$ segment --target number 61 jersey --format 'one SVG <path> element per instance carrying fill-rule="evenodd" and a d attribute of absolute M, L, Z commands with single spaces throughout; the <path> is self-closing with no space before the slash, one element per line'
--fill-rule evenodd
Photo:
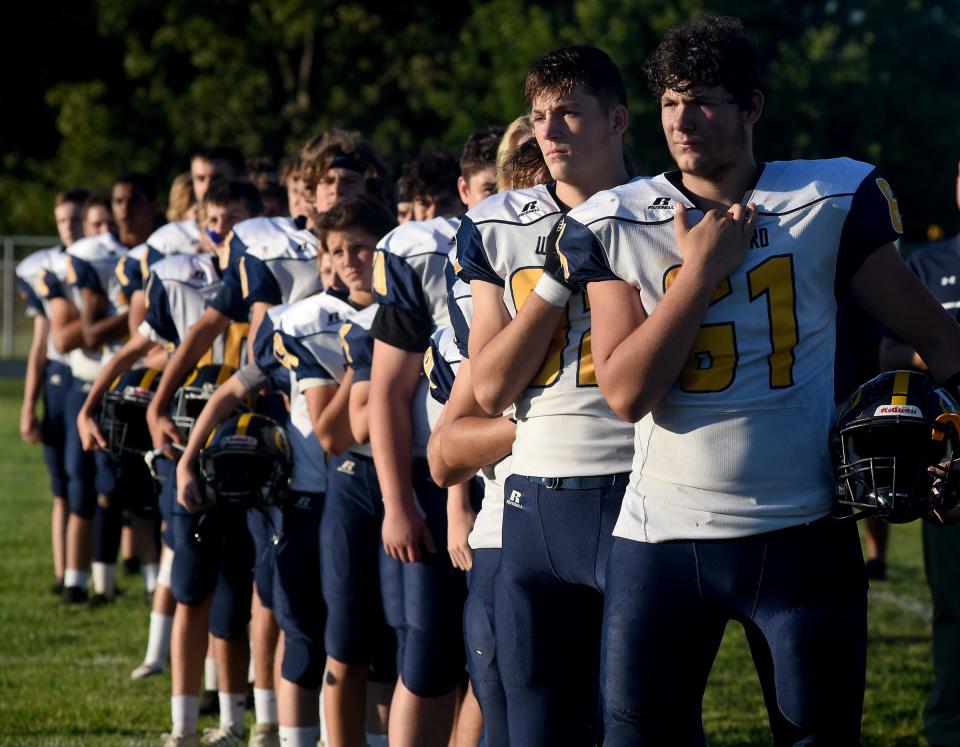
<path fill-rule="evenodd" d="M 750 248 L 740 266 L 717 287 L 687 362 L 671 390 L 636 427 L 633 472 L 615 534 L 640 541 L 738 537 L 805 523 L 830 513 L 833 481 L 828 439 L 834 413 L 833 386 L 837 297 L 870 252 L 897 238 L 901 230 L 900 216 L 889 185 L 870 165 L 846 159 L 767 163 L 746 203 L 757 203 L 760 213 Z M 571 277 L 581 283 L 619 278 L 638 289 L 646 314 L 652 313 L 682 265 L 673 223 L 675 203 L 684 203 L 693 222 L 703 217 L 678 187 L 679 173 L 641 179 L 597 195 L 568 214 L 558 245 Z"/>

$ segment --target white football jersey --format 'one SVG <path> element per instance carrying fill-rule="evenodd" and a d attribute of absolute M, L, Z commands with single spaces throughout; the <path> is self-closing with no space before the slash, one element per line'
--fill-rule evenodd
<path fill-rule="evenodd" d="M 413 221 L 400 225 L 379 241 L 374 257 L 373 290 L 380 309 L 380 317 L 373 326 L 375 338 L 405 349 L 410 346 L 394 340 L 386 316 L 391 309 L 405 316 L 416 320 L 425 327 L 417 335 L 423 340 L 418 351 L 424 351 L 427 337 L 437 328 L 448 324 L 446 301 L 447 284 L 445 273 L 448 258 L 454 245 L 459 219 L 441 217 L 426 221 Z"/>
<path fill-rule="evenodd" d="M 900 217 L 890 187 L 870 165 L 845 159 L 768 163 L 744 203 L 755 202 L 761 210 L 752 243 L 741 266 L 718 286 L 688 361 L 677 382 L 650 414 L 636 425 L 634 469 L 615 534 L 642 541 L 735 537 L 770 531 L 812 521 L 831 512 L 833 481 L 828 439 L 834 416 L 834 372 L 837 296 L 867 254 L 900 235 Z M 681 265 L 673 223 L 673 205 L 682 202 L 695 222 L 703 217 L 667 175 L 641 179 L 597 195 L 568 214 L 558 244 L 568 272 L 580 282 L 620 278 L 637 288 L 647 314 L 654 310 Z"/>
<path fill-rule="evenodd" d="M 215 296 L 221 285 L 221 278 L 216 265 L 217 259 L 213 254 L 175 254 L 154 264 L 146 283 L 146 316 L 137 331 L 147 339 L 164 344 L 172 352 L 185 338 L 190 328 L 202 315 L 209 300 Z M 196 365 L 223 364 L 239 369 L 246 357 L 244 352 L 249 324 L 233 322 L 229 325 L 224 333 L 218 336 L 211 347 Z"/>
<path fill-rule="evenodd" d="M 424 369 L 430 388 L 430 397 L 431 426 L 434 426 L 451 392 L 454 380 L 462 359 L 462 349 L 466 342 L 457 340 L 452 327 L 444 327 L 435 332 L 431 341 L 431 346 L 424 358 Z M 503 483 L 511 473 L 511 457 L 508 455 L 496 463 L 485 466 L 478 472 L 484 483 L 484 494 L 480 510 L 468 539 L 471 548 L 476 549 L 502 547 Z M 451 309 L 451 315 L 457 312 Z"/>
<path fill-rule="evenodd" d="M 45 288 L 45 276 L 54 262 L 60 261 L 65 269 L 64 250 L 58 246 L 53 248 L 39 250 L 32 253 L 17 264 L 15 270 L 17 285 L 26 304 L 25 314 L 31 318 L 41 315 L 49 318 L 49 305 L 48 292 Z M 54 344 L 52 335 L 48 334 L 46 344 L 48 361 L 66 363 L 65 357 L 59 352 Z"/>
<path fill-rule="evenodd" d="M 66 266 L 67 296 L 80 311 L 83 307 L 82 288 L 88 288 L 107 297 L 108 303 L 107 316 L 118 313 L 118 287 L 113 273 L 120 258 L 126 254 L 127 248 L 110 233 L 104 233 L 95 236 L 79 239 L 66 250 Z M 75 376 L 86 381 L 94 380 L 109 356 L 123 344 L 117 339 L 95 352 L 79 348 L 68 354 L 70 366 Z"/>
<path fill-rule="evenodd" d="M 236 242 L 243 244 L 244 250 L 238 261 L 238 268 L 243 300 L 248 308 L 254 303 L 263 302 L 272 305 L 283 303 L 294 303 L 323 289 L 316 264 L 318 248 L 317 238 L 311 231 L 300 227 L 294 219 L 282 217 L 258 217 L 236 224 L 230 239 L 232 256 L 237 252 Z"/>
<path fill-rule="evenodd" d="M 633 457 L 632 425 L 623 422 L 611 410 L 598 389 L 590 348 L 590 317 L 585 293 L 576 293 L 571 297 L 539 372 L 516 403 L 517 433 L 513 454 L 513 469 L 516 474 L 545 477 L 563 477 L 611 474 L 628 471 Z M 504 286 L 503 300 L 512 318 L 516 315 L 541 277 L 549 237 L 563 211 L 547 185 L 493 195 L 468 213 L 457 235 L 458 276 L 467 282 L 478 280 Z"/>
<path fill-rule="evenodd" d="M 339 383 L 343 377 L 345 369 L 339 337 L 340 328 L 357 312 L 351 305 L 329 294 L 321 293 L 291 305 L 277 322 L 274 334 L 274 356 L 291 373 L 290 420 L 292 427 L 288 429 L 294 458 L 294 468 L 291 486 L 295 491 L 322 492 L 326 490 L 326 471 L 325 454 L 313 430 L 305 394 L 311 388 Z"/>
<path fill-rule="evenodd" d="M 127 305 L 135 292 L 143 289 L 151 266 L 169 256 L 176 254 L 193 254 L 199 251 L 201 245 L 199 231 L 196 221 L 180 221 L 165 224 L 153 232 L 144 243 L 132 248 L 118 263 L 115 269 L 115 277 L 119 287 L 118 298 L 120 307 Z"/>

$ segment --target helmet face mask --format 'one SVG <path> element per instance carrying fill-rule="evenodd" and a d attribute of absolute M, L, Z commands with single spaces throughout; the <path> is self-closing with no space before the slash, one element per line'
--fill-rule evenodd
<path fill-rule="evenodd" d="M 171 403 L 170 414 L 172 420 L 181 432 L 184 440 L 188 440 L 196 421 L 206 404 L 218 387 L 236 370 L 225 365 L 213 364 L 199 367 L 194 371 L 176 392 Z"/>
<path fill-rule="evenodd" d="M 159 381 L 159 373 L 153 369 L 133 369 L 117 377 L 104 397 L 99 419 L 99 424 L 108 442 L 108 451 L 115 460 L 130 456 L 141 458 L 152 448 L 152 441 L 146 421 L 146 410 L 153 398 Z"/>
<path fill-rule="evenodd" d="M 948 414 L 955 411 L 956 405 L 946 392 L 938 387 L 926 375 L 909 372 L 889 372 L 876 377 L 859 388 L 838 420 L 835 442 L 837 451 L 837 503 L 849 515 L 849 509 L 859 510 L 854 518 L 872 515 L 891 523 L 904 523 L 952 508 L 956 501 L 957 476 L 950 469 L 940 478 L 930 469 L 952 462 L 959 442 L 955 419 Z"/>
<path fill-rule="evenodd" d="M 200 456 L 200 473 L 208 500 L 217 507 L 242 509 L 280 505 L 286 500 L 292 467 L 289 445 L 282 429 L 276 422 L 265 416 L 247 413 L 229 418 L 213 432 Z"/>

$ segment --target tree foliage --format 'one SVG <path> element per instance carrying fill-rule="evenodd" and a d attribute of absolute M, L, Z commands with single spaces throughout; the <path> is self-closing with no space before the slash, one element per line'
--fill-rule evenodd
<path fill-rule="evenodd" d="M 522 86 L 526 69 L 536 56 L 563 43 L 593 43 L 606 49 L 623 69 L 631 101 L 629 150 L 640 173 L 654 173 L 669 166 L 654 103 L 645 88 L 641 64 L 665 29 L 709 7 L 701 0 L 680 0 L 667 4 L 646 0 L 472 0 L 468 2 L 373 3 L 351 0 L 80 0 L 54 10 L 40 4 L 23 26 L 45 30 L 38 62 L 37 39 L 22 38 L 2 51 L 10 82 L 0 93 L 5 116 L 0 127 L 0 232 L 50 232 L 52 193 L 71 185 L 104 186 L 116 172 L 130 168 L 149 171 L 164 185 L 187 166 L 188 153 L 199 145 L 217 142 L 238 144 L 249 156 L 284 157 L 322 128 L 338 126 L 363 130 L 396 167 L 430 143 L 457 150 L 468 133 L 487 124 L 508 122 L 524 110 Z M 716 0 L 709 11 L 739 15 L 758 38 L 767 56 L 770 97 L 757 134 L 757 154 L 766 160 L 847 155 L 877 163 L 897 189 L 910 238 L 921 238 L 931 222 L 953 231 L 958 213 L 952 201 L 952 183 L 960 150 L 960 88 L 955 81 L 955 56 L 960 40 L 960 1 L 820 0 L 803 4 L 781 0 Z"/>

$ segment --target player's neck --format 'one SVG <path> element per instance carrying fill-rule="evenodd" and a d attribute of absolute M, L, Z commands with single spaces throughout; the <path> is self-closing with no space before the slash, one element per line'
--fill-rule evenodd
<path fill-rule="evenodd" d="M 348 295 L 349 301 L 358 308 L 364 308 L 371 305 L 375 301 L 372 291 L 352 290 Z"/>
<path fill-rule="evenodd" d="M 697 207 L 704 211 L 715 209 L 725 210 L 743 200 L 745 194 L 756 182 L 759 167 L 751 153 L 744 158 L 738 161 L 719 175 L 700 176 L 687 173 L 682 174 L 682 185 Z"/>
<path fill-rule="evenodd" d="M 629 179 L 621 151 L 611 155 L 602 168 L 598 168 L 575 182 L 557 181 L 555 189 L 556 197 L 569 208 L 577 207 L 598 192 L 622 185 Z"/>

